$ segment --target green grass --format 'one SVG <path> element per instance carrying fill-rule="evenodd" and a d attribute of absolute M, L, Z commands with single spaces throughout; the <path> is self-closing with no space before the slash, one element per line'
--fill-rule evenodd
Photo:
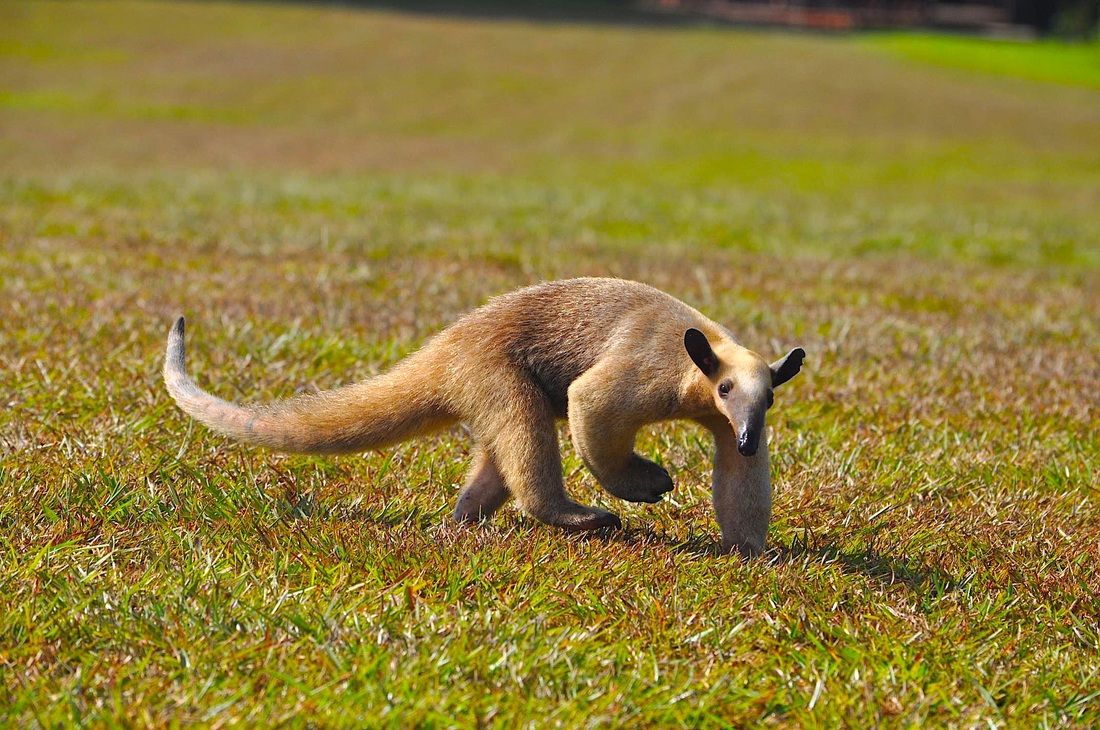
<path fill-rule="evenodd" d="M 1100 42 L 1071 43 L 1054 41 L 1032 42 L 972 38 L 963 36 L 933 35 L 906 33 L 884 33 L 868 36 L 864 41 L 870 45 L 907 59 L 953 69 L 1096 89 L 1100 89 Z"/>
<path fill-rule="evenodd" d="M 278 4 L 72 2 L 0 4 L 0 724 L 20 724 L 601 725 L 1095 725 L 1100 718 L 1098 433 L 1100 353 L 1100 96 L 1086 85 L 1009 81 L 885 55 L 873 39 L 603 25 L 505 22 Z M 280 456 L 230 444 L 187 421 L 158 381 L 163 341 L 174 315 L 189 316 L 191 370 L 221 396 L 253 401 L 288 395 L 300 384 L 334 385 L 380 371 L 487 296 L 538 280 L 586 274 L 627 276 L 660 286 L 729 325 L 751 347 L 772 356 L 798 343 L 810 356 L 771 412 L 776 500 L 769 555 L 750 564 L 720 553 L 708 498 L 708 442 L 696 428 L 671 424 L 646 431 L 638 450 L 670 467 L 678 487 L 662 505 L 625 505 L 603 494 L 566 445 L 567 485 L 576 498 L 619 511 L 626 529 L 605 539 L 562 535 L 508 509 L 482 529 L 448 523 L 470 448 L 461 429 L 358 458 Z"/>

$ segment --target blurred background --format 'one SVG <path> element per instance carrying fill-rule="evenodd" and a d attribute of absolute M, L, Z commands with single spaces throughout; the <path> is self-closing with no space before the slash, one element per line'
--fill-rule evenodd
<path fill-rule="evenodd" d="M 352 201 L 366 212 L 399 204 L 428 214 L 400 216 L 411 229 L 380 237 L 364 215 L 326 217 L 327 240 L 415 243 L 442 225 L 458 240 L 515 238 L 532 244 L 563 235 L 601 241 L 703 245 L 753 251 L 967 250 L 968 255 L 1044 261 L 1089 259 L 1098 155 L 1096 103 L 1100 74 L 1095 2 L 1017 0 L 970 2 L 684 2 L 649 3 L 369 3 L 342 5 L 279 3 L 4 3 L 0 28 L 0 167 L 9 182 L 8 220 L 11 225 L 13 179 L 94 190 L 123 174 L 149 179 L 130 193 L 155 198 L 165 176 L 211 205 L 245 195 Z M 69 211 L 41 210 L 40 226 L 91 225 Z M 313 238 L 322 214 L 284 223 Z M 876 30 L 789 32 L 778 26 Z M 390 196 L 364 192 L 363 185 L 387 187 Z M 98 225 L 125 225 L 124 215 Z"/>

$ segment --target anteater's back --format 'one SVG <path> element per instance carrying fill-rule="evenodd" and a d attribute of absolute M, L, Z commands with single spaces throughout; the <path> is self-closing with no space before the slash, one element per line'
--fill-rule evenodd
<path fill-rule="evenodd" d="M 564 413 L 568 386 L 593 365 L 611 348 L 629 338 L 634 345 L 646 346 L 638 340 L 660 340 L 680 352 L 683 330 L 706 320 L 689 306 L 656 289 L 636 282 L 601 278 L 580 278 L 539 284 L 497 297 L 456 324 L 455 331 L 480 351 L 499 353 L 511 364 L 528 372 L 555 404 L 557 410 Z"/>

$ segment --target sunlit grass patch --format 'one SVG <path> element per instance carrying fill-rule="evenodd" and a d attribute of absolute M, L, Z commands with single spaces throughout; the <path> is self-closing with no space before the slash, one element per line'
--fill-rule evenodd
<path fill-rule="evenodd" d="M 884 50 L 907 59 L 953 69 L 1096 89 L 1100 89 L 1100 41 L 1074 43 L 1053 41 L 1042 42 L 982 39 L 960 36 L 905 33 L 879 33 L 867 37 L 862 41 L 872 47 Z"/>

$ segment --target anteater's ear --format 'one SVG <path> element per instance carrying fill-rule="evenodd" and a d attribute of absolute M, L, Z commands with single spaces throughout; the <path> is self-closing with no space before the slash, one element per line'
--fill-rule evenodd
<path fill-rule="evenodd" d="M 692 360 L 703 373 L 709 377 L 717 373 L 719 366 L 719 359 L 712 349 L 705 335 L 699 329 L 691 328 L 685 332 L 684 343 L 687 351 Z"/>
<path fill-rule="evenodd" d="M 799 373 L 805 357 L 805 351 L 801 348 L 794 348 L 783 357 L 770 365 L 772 377 L 772 388 L 777 387 L 788 381 Z"/>

